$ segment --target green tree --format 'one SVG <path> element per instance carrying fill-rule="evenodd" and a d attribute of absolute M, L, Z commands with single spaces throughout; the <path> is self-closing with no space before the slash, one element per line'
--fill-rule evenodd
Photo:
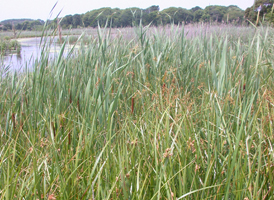
<path fill-rule="evenodd" d="M 91 25 L 90 17 L 90 13 L 92 12 L 87 12 L 83 15 L 82 20 L 84 27 L 87 27 Z"/>
<path fill-rule="evenodd" d="M 208 21 L 212 21 L 221 22 L 223 21 L 223 18 L 226 13 L 228 8 L 224 6 L 207 6 L 204 11 L 204 13 L 202 17 L 202 19 L 208 22 Z"/>
<path fill-rule="evenodd" d="M 113 13 L 111 18 L 112 26 L 113 27 L 121 27 L 120 17 L 121 13 L 121 10 L 119 8 L 115 8 L 114 10 L 113 8 Z"/>
<path fill-rule="evenodd" d="M 15 29 L 17 30 L 21 30 L 22 29 L 22 25 L 23 24 L 19 23 L 15 25 Z"/>
<path fill-rule="evenodd" d="M 178 11 L 176 15 L 174 16 L 177 16 L 177 23 L 182 22 L 191 23 L 189 22 L 193 21 L 194 16 L 193 16 L 192 12 L 189 11 L 189 10 L 182 8 L 178 8 Z"/>
<path fill-rule="evenodd" d="M 178 10 L 179 9 L 175 7 L 171 7 L 166 9 L 165 9 L 161 12 L 161 16 L 162 22 L 164 25 L 169 23 L 173 23 L 178 24 L 179 21 L 177 15 L 176 17 Z"/>
<path fill-rule="evenodd" d="M 122 27 L 127 27 L 132 26 L 133 16 L 132 12 L 129 8 L 124 10 L 121 12 L 120 18 L 120 22 Z"/>
<path fill-rule="evenodd" d="M 156 12 L 154 11 L 159 12 L 160 11 L 160 7 L 157 5 L 152 5 L 154 6 L 150 6 L 150 7 L 145 9 L 144 12 L 148 13 L 148 14 L 152 12 Z"/>
<path fill-rule="evenodd" d="M 201 7 L 197 6 L 192 8 L 189 10 L 193 13 L 199 10 L 203 10 Z"/>
<path fill-rule="evenodd" d="M 72 26 L 73 28 L 77 28 L 77 27 L 82 25 L 82 21 L 81 16 L 82 15 L 76 14 L 72 16 Z"/>
<path fill-rule="evenodd" d="M 112 9 L 108 7 L 109 8 L 103 8 L 98 10 L 99 13 L 97 14 L 99 15 L 96 20 L 95 20 L 98 25 L 98 21 L 100 25 L 101 26 L 105 26 L 107 22 L 108 24 L 107 23 L 108 28 L 110 26 L 110 22 L 113 12 L 113 10 Z"/>
<path fill-rule="evenodd" d="M 147 25 L 151 23 L 152 25 L 156 26 L 160 24 L 161 22 L 160 18 L 159 11 L 153 11 L 146 15 L 144 15 L 144 25 Z"/>
<path fill-rule="evenodd" d="M 193 15 L 193 20 L 194 22 L 198 22 L 202 20 L 202 16 L 204 15 L 204 11 L 201 9 L 197 10 L 196 10 Z"/>
<path fill-rule="evenodd" d="M 238 7 L 236 6 L 229 6 L 227 10 L 227 12 L 224 16 L 223 19 L 225 22 L 229 22 L 240 23 L 242 22 L 244 18 L 245 12 Z"/>
<path fill-rule="evenodd" d="M 8 23 L 6 24 L 4 24 L 3 30 L 11 30 L 12 28 L 12 24 Z"/>
<path fill-rule="evenodd" d="M 71 27 L 73 23 L 73 19 L 72 15 L 68 15 L 64 17 L 63 17 L 60 23 L 63 28 L 67 28 Z"/>

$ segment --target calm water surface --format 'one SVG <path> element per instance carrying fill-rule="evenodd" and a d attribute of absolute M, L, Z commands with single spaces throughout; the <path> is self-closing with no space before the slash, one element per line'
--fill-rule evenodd
<path fill-rule="evenodd" d="M 21 45 L 21 55 L 13 54 L 8 55 L 4 57 L 4 62 L 0 65 L 9 66 L 11 71 L 20 71 L 26 68 L 26 67 L 30 68 L 32 67 L 35 60 L 40 58 L 41 51 L 40 44 L 41 39 L 40 37 L 37 37 L 33 38 L 22 38 L 18 39 L 18 43 L 19 41 Z M 52 59 L 56 56 L 57 56 L 61 46 L 56 44 L 57 38 L 53 38 L 53 42 L 50 46 L 50 59 Z M 44 41 L 41 43 L 44 44 Z"/>

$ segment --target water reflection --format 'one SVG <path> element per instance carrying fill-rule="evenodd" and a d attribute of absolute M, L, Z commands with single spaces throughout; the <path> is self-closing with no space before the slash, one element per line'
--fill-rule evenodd
<path fill-rule="evenodd" d="M 4 57 L 3 64 L 1 65 L 8 66 L 9 66 L 11 71 L 15 71 L 13 70 L 20 71 L 26 67 L 30 68 L 32 67 L 35 60 L 40 58 L 41 50 L 40 46 L 41 38 L 37 37 L 33 38 L 22 38 L 18 39 L 18 41 L 21 45 L 21 54 L 19 55 L 15 54 L 11 54 Z M 53 38 L 52 42 L 50 46 L 50 53 L 49 55 L 51 59 L 55 57 L 60 49 L 60 46 L 56 44 L 57 38 Z M 42 45 L 44 42 L 43 40 Z"/>

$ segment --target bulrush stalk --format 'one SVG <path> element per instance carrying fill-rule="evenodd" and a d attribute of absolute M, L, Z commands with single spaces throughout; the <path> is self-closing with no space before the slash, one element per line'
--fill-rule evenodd
<path fill-rule="evenodd" d="M 256 26 L 258 26 L 259 22 L 260 14 L 260 9 L 257 14 Z"/>
<path fill-rule="evenodd" d="M 54 122 L 51 122 L 51 126 L 53 131 L 54 137 L 55 139 L 56 133 Z"/>
<path fill-rule="evenodd" d="M 16 113 L 12 113 L 12 119 L 13 127 L 15 130 L 16 127 L 15 114 Z"/>
<path fill-rule="evenodd" d="M 134 97 L 132 97 L 131 100 L 131 113 L 135 112 L 134 111 Z"/>
<path fill-rule="evenodd" d="M 57 19 L 57 25 L 58 31 L 59 41 L 61 45 L 62 43 L 62 34 L 61 30 L 60 21 L 58 17 Z"/>
<path fill-rule="evenodd" d="M 71 142 L 71 130 L 68 134 L 68 145 L 70 148 Z"/>
<path fill-rule="evenodd" d="M 80 111 L 80 103 L 79 98 L 78 96 L 77 102 L 77 106 L 79 113 Z"/>

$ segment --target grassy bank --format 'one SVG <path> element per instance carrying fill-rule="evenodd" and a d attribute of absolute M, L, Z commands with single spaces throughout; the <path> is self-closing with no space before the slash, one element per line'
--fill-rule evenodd
<path fill-rule="evenodd" d="M 121 34 L 113 37 L 105 30 L 98 30 L 98 36 L 86 46 L 79 49 L 77 57 L 70 56 L 63 58 L 61 49 L 60 56 L 52 63 L 48 62 L 48 52 L 46 47 L 34 68 L 23 73 L 0 74 L 0 131 L 1 135 L 0 166 L 0 199 L 167 199 L 271 199 L 273 195 L 273 116 L 274 91 L 273 82 L 273 31 L 266 28 L 255 30 L 249 27 L 247 34 L 238 35 L 239 32 L 223 29 L 221 34 L 217 31 L 206 31 L 202 29 L 194 34 L 186 36 L 182 27 L 171 27 L 168 31 L 153 28 L 148 34 L 144 28 L 135 28 L 135 36 L 132 40 L 126 39 Z"/>

